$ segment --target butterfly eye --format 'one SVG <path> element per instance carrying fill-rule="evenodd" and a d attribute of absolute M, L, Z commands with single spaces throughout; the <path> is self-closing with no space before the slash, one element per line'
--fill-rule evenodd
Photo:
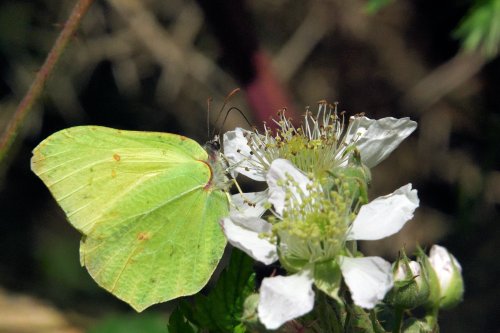
<path fill-rule="evenodd" d="M 211 143 L 214 149 L 216 150 L 220 150 L 221 146 L 220 148 L 220 143 L 217 141 L 212 141 Z"/>
<path fill-rule="evenodd" d="M 220 151 L 221 147 L 219 141 L 215 140 L 210 140 L 212 141 L 207 141 L 205 145 L 204 146 L 207 151 L 212 152 L 216 152 Z"/>

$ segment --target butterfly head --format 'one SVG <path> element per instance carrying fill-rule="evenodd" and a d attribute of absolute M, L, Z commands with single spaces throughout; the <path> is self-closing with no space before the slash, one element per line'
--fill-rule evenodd
<path fill-rule="evenodd" d="M 215 135 L 215 137 L 211 140 L 207 141 L 204 146 L 205 150 L 210 154 L 214 154 L 220 153 L 221 148 L 220 139 L 219 135 Z"/>
<path fill-rule="evenodd" d="M 209 186 L 210 188 L 221 189 L 227 191 L 230 187 L 232 183 L 228 177 L 227 166 L 227 162 L 221 150 L 220 136 L 216 135 L 213 139 L 205 143 L 204 148 L 207 152 L 208 156 L 208 161 L 207 161 L 212 173 L 212 177 Z"/>

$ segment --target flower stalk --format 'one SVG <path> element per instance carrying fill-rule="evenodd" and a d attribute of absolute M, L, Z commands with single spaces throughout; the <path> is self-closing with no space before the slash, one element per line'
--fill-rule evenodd
<path fill-rule="evenodd" d="M 398 307 L 394 309 L 394 317 L 392 333 L 400 333 L 401 331 L 402 324 L 404 315 L 404 310 L 402 307 Z"/>

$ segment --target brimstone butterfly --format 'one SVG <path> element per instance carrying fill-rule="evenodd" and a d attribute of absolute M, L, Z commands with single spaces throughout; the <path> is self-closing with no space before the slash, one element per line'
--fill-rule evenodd
<path fill-rule="evenodd" d="M 205 286 L 215 269 L 224 251 L 226 241 L 218 220 L 228 214 L 229 204 L 226 191 L 229 186 L 219 151 L 212 149 L 205 149 L 193 140 L 179 135 L 164 133 L 127 131 L 95 126 L 81 126 L 62 130 L 48 137 L 34 149 L 31 164 L 32 171 L 40 177 L 64 211 L 70 223 L 83 234 L 80 246 L 80 260 L 97 283 L 139 311 L 153 304 L 196 293 Z"/>

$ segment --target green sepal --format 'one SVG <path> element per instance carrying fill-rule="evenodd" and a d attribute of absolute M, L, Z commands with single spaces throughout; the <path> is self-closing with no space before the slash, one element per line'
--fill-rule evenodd
<path fill-rule="evenodd" d="M 353 304 L 346 307 L 348 314 L 345 324 L 345 332 L 354 333 L 368 332 L 375 333 L 387 333 L 386 329 L 382 325 L 380 319 L 382 313 L 383 322 L 385 320 L 384 313 L 390 313 L 382 311 L 384 307 L 383 306 L 378 306 L 374 309 L 370 310 L 364 310 L 363 308 L 356 306 Z"/>
<path fill-rule="evenodd" d="M 405 321 L 401 330 L 401 332 L 406 333 L 438 333 L 439 331 L 437 327 L 433 328 L 426 322 L 422 320 L 419 320 L 415 318 L 410 318 Z"/>
<path fill-rule="evenodd" d="M 463 300 L 464 288 L 464 284 L 462 275 L 457 266 L 454 263 L 453 268 L 454 274 L 446 291 L 442 292 L 442 297 L 440 303 L 440 309 L 450 309 L 454 307 L 459 304 Z"/>
<path fill-rule="evenodd" d="M 346 332 L 351 333 L 376 333 L 369 314 L 364 310 L 360 307 L 353 305 L 348 308 L 349 316 L 345 326 Z"/>
<path fill-rule="evenodd" d="M 322 291 L 327 295 L 335 300 L 342 305 L 343 301 L 339 297 L 338 293 L 341 285 L 342 274 L 340 268 L 336 260 L 332 260 L 319 263 L 315 263 L 313 271 L 314 279 L 314 283 L 317 288 Z"/>
<path fill-rule="evenodd" d="M 390 304 L 396 307 L 400 307 L 404 309 L 412 309 L 418 306 L 423 304 L 426 300 L 428 295 L 428 288 L 426 293 L 420 293 L 419 288 L 417 284 L 414 279 L 410 280 L 400 281 L 395 281 L 393 289 L 386 295 L 385 301 Z"/>
<path fill-rule="evenodd" d="M 214 289 L 210 291 L 208 295 L 197 294 L 191 302 L 186 301 L 182 301 L 180 305 L 180 310 L 188 320 L 200 328 L 213 332 L 230 333 L 240 333 L 245 332 L 245 327 L 241 320 L 244 308 L 244 301 L 249 295 L 253 293 L 255 284 L 255 275 L 253 271 L 253 260 L 248 256 L 239 250 L 233 249 L 229 265 L 222 273 Z"/>
<path fill-rule="evenodd" d="M 342 186 L 342 192 L 348 190 L 351 196 L 356 199 L 353 202 L 353 207 L 359 206 L 368 203 L 368 188 L 371 182 L 371 173 L 369 168 L 362 163 L 359 151 L 355 148 L 353 148 L 352 155 L 349 160 L 347 166 L 344 166 L 335 168 L 329 172 L 334 181 L 333 188 Z"/>
<path fill-rule="evenodd" d="M 281 251 L 279 246 L 277 246 L 280 265 L 281 264 L 285 270 L 291 274 L 296 273 L 302 270 L 308 265 L 309 265 L 309 261 L 305 259 L 298 259 L 290 258 L 283 254 Z"/>
<path fill-rule="evenodd" d="M 423 275 L 428 282 L 429 288 L 429 295 L 427 301 L 424 305 L 428 312 L 429 311 L 434 308 L 438 309 L 441 297 L 440 294 L 441 294 L 439 281 L 438 277 L 431 264 L 428 257 L 422 249 L 418 246 L 416 255 L 418 259 L 421 263 L 421 267 L 423 271 Z"/>

